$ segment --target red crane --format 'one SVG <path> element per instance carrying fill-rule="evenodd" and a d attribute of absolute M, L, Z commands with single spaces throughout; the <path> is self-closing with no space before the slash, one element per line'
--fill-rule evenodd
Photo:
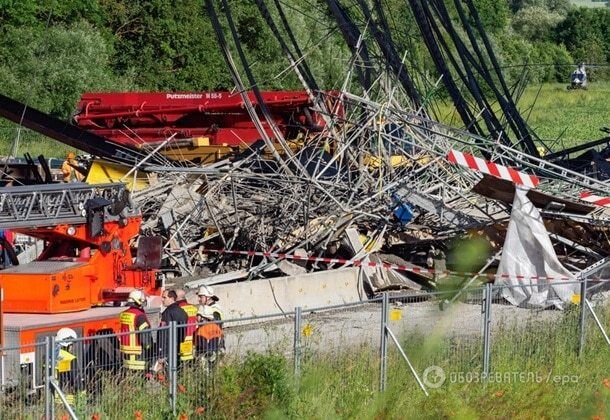
<path fill-rule="evenodd" d="M 139 147 L 145 143 L 150 145 L 161 142 L 175 134 L 174 141 L 181 145 L 186 143 L 180 140 L 189 140 L 189 144 L 197 146 L 216 146 L 234 148 L 245 148 L 261 137 L 248 114 L 240 94 L 225 92 L 138 93 L 130 92 L 123 93 L 87 93 L 82 96 L 73 119 L 79 127 L 120 144 L 131 147 Z M 260 92 L 273 120 L 286 139 L 296 139 L 300 133 L 320 130 L 325 124 L 320 114 L 311 110 L 313 105 L 307 93 L 303 91 L 277 91 L 275 92 Z M 269 136 L 274 136 L 266 120 L 261 116 L 262 124 Z M 253 93 L 249 92 L 249 97 L 256 109 L 260 108 Z M 205 139 L 194 144 L 191 139 Z"/>

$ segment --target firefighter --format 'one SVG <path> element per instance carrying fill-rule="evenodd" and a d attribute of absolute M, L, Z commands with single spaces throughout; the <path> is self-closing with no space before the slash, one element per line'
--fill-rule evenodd
<path fill-rule="evenodd" d="M 77 163 L 76 162 L 76 158 L 75 153 L 71 152 L 67 154 L 66 160 L 62 164 L 61 169 L 63 176 L 63 182 L 77 182 L 77 172 L 74 167 Z"/>
<path fill-rule="evenodd" d="M 197 312 L 197 320 L 200 325 L 197 329 L 194 336 L 194 340 L 197 356 L 203 366 L 211 370 L 214 366 L 220 353 L 224 351 L 224 336 L 222 328 L 215 318 L 216 314 L 215 310 L 210 306 L 206 305 L 200 305 Z"/>
<path fill-rule="evenodd" d="M 55 373 L 59 386 L 65 397 L 68 404 L 74 407 L 75 399 L 75 394 L 83 390 L 82 378 L 78 374 L 77 358 L 73 349 L 73 340 L 77 339 L 77 334 L 73 329 L 64 327 L 59 330 L 56 335 L 55 340 L 57 344 L 56 353 L 56 358 Z M 62 403 L 62 399 L 56 393 L 55 398 L 56 403 Z"/>
<path fill-rule="evenodd" d="M 197 293 L 200 305 L 208 306 L 212 308 L 214 313 L 214 320 L 221 321 L 223 317 L 221 308 L 218 303 L 219 299 L 217 295 L 215 295 L 213 289 L 209 286 L 204 285 L 199 288 Z"/>
<path fill-rule="evenodd" d="M 187 315 L 187 324 L 183 327 L 178 327 L 184 330 L 184 340 L 180 344 L 180 351 L 179 356 L 181 362 L 189 361 L 194 359 L 193 336 L 197 326 L 197 309 L 194 305 L 187 303 L 185 291 L 183 289 L 176 290 L 177 298 L 177 302 L 179 306 Z"/>
<path fill-rule="evenodd" d="M 152 349 L 152 337 L 150 331 L 140 332 L 150 328 L 150 323 L 144 310 L 146 299 L 144 292 L 140 290 L 134 290 L 130 292 L 128 299 L 128 309 L 120 314 L 120 329 L 121 333 L 132 333 L 130 334 L 123 334 L 119 337 L 120 341 L 120 351 L 123 361 L 123 366 L 129 370 L 144 371 L 147 369 L 147 363 L 150 358 L 150 352 Z"/>
<path fill-rule="evenodd" d="M 165 309 L 161 315 L 161 326 L 165 326 L 170 325 L 171 322 L 175 322 L 179 326 L 187 325 L 188 319 L 187 313 L 179 306 L 176 290 L 164 290 L 162 293 L 162 298 Z M 161 334 L 164 338 L 160 340 L 161 344 L 161 354 L 167 358 L 170 344 L 169 335 L 167 331 L 162 331 Z M 185 328 L 177 328 L 177 353 L 179 356 L 181 344 L 184 342 L 185 334 Z M 180 363 L 180 357 L 178 357 L 178 363 Z"/>

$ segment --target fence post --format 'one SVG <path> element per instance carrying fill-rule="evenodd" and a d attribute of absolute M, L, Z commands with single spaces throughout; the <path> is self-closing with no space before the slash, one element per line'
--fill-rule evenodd
<path fill-rule="evenodd" d="M 52 372 L 50 362 L 52 360 L 51 351 L 51 337 L 47 336 L 45 339 L 45 360 L 43 373 L 44 377 L 45 393 L 45 419 L 49 420 L 52 419 L 51 406 L 52 408 L 52 398 L 51 391 L 50 376 Z"/>
<path fill-rule="evenodd" d="M 388 293 L 385 291 L 382 295 L 381 325 L 380 346 L 380 391 L 384 391 L 386 387 L 387 371 L 387 328 L 389 308 L 389 302 Z"/>
<path fill-rule="evenodd" d="M 293 350 L 294 354 L 294 373 L 296 379 L 300 376 L 301 358 L 301 341 L 302 319 L 301 315 L 302 313 L 301 307 L 295 307 L 294 332 Z"/>
<path fill-rule="evenodd" d="M 586 278 L 581 281 L 580 288 L 580 306 L 579 329 L 579 337 L 578 352 L 578 356 L 581 357 L 584 351 L 585 340 L 586 320 L 586 302 L 587 282 Z"/>
<path fill-rule="evenodd" d="M 484 293 L 484 298 L 482 302 L 483 322 L 483 378 L 485 381 L 489 377 L 490 365 L 490 338 L 492 298 L 493 292 L 493 287 L 491 283 L 486 283 Z"/>
<path fill-rule="evenodd" d="M 591 304 L 588 300 L 585 300 L 585 304 L 588 308 L 592 316 L 600 331 L 608 345 L 610 345 L 610 339 L 606 333 L 606 332 L 594 309 Z"/>
<path fill-rule="evenodd" d="M 55 348 L 56 350 L 55 336 L 49 336 L 49 348 L 50 358 L 46 360 L 50 360 L 50 363 L 45 373 L 46 378 L 45 385 L 49 387 L 49 394 L 50 402 L 49 400 L 50 408 L 50 419 L 55 419 L 55 411 L 54 396 L 51 392 L 51 382 L 54 378 L 54 374 L 56 363 L 56 356 Z"/>
<path fill-rule="evenodd" d="M 177 326 L 175 321 L 171 321 L 169 331 L 169 347 L 168 351 L 170 383 L 170 399 L 173 415 L 176 416 L 177 394 L 177 345 L 178 347 L 177 338 Z"/>

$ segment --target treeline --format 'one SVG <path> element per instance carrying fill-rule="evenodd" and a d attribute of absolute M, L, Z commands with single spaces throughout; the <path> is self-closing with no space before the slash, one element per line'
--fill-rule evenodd
<path fill-rule="evenodd" d="M 62 118 L 68 118 L 81 94 L 86 91 L 109 90 L 210 90 L 231 89 L 233 85 L 221 55 L 211 23 L 200 0 L 183 0 L 178 2 L 167 0 L 6 0 L 0 4 L 0 92 Z M 610 58 L 610 9 L 574 9 L 567 0 L 475 0 L 479 13 L 496 47 L 496 51 L 509 78 L 521 77 L 525 62 L 531 79 L 538 82 L 566 81 L 575 63 L 580 62 L 605 64 Z M 281 3 L 318 82 L 324 88 L 340 87 L 350 62 L 350 55 L 324 0 L 286 0 Z M 229 4 L 240 41 L 261 87 L 275 89 L 300 89 L 300 84 L 292 72 L 286 71 L 288 64 L 253 0 L 231 0 Z M 422 73 L 434 72 L 417 32 L 406 0 L 383 0 L 389 24 L 393 28 L 395 41 Z M 605 77 L 604 71 L 595 70 L 592 77 Z M 359 16 L 343 2 L 355 21 Z"/>

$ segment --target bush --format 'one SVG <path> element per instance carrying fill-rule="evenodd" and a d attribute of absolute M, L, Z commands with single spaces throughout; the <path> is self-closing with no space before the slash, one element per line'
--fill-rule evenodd
<path fill-rule="evenodd" d="M 554 29 L 563 19 L 559 13 L 550 11 L 546 7 L 533 6 L 518 11 L 512 19 L 512 26 L 514 30 L 525 38 L 532 41 L 539 41 L 549 39 Z"/>
<path fill-rule="evenodd" d="M 534 63 L 539 63 L 543 65 L 536 66 L 534 73 L 535 77 L 533 79 L 537 82 L 567 82 L 569 79 L 569 75 L 573 69 L 572 68 L 574 61 L 571 55 L 563 45 L 557 45 L 551 42 L 545 41 L 533 44 L 531 60 Z"/>
<path fill-rule="evenodd" d="M 97 30 L 87 23 L 79 23 L 69 27 L 52 27 L 48 29 L 27 26 L 21 27 L 9 26 L 2 28 L 0 42 L 0 92 L 60 118 L 67 118 L 72 112 L 76 103 L 83 92 L 113 89 L 129 89 L 134 87 L 129 77 L 120 78 L 114 75 L 108 63 L 112 49 Z"/>
<path fill-rule="evenodd" d="M 268 398 L 281 404 L 289 403 L 292 396 L 290 377 L 287 360 L 283 355 L 277 354 L 264 354 L 248 353 L 240 368 L 240 375 L 239 380 L 242 385 L 242 388 L 251 387 L 255 389 L 255 396 L 263 398 Z"/>
<path fill-rule="evenodd" d="M 542 41 L 530 42 L 521 37 L 515 36 L 509 34 L 498 38 L 499 52 L 504 69 L 504 73 L 508 80 L 513 82 L 523 75 L 523 65 L 528 66 L 527 71 L 528 81 L 535 83 L 550 82 L 566 82 L 569 78 L 574 63 L 574 59 L 563 44 L 558 45 L 549 41 Z"/>
<path fill-rule="evenodd" d="M 178 384 L 178 399 L 177 404 L 179 412 L 194 414 L 196 419 L 200 410 L 214 414 L 214 418 L 247 418 L 258 416 L 278 407 L 289 412 L 294 405 L 295 397 L 295 388 L 291 369 L 284 355 L 273 353 L 262 354 L 248 353 L 238 358 L 226 358 L 216 368 L 213 372 L 202 372 L 200 365 L 194 365 L 179 372 Z"/>

